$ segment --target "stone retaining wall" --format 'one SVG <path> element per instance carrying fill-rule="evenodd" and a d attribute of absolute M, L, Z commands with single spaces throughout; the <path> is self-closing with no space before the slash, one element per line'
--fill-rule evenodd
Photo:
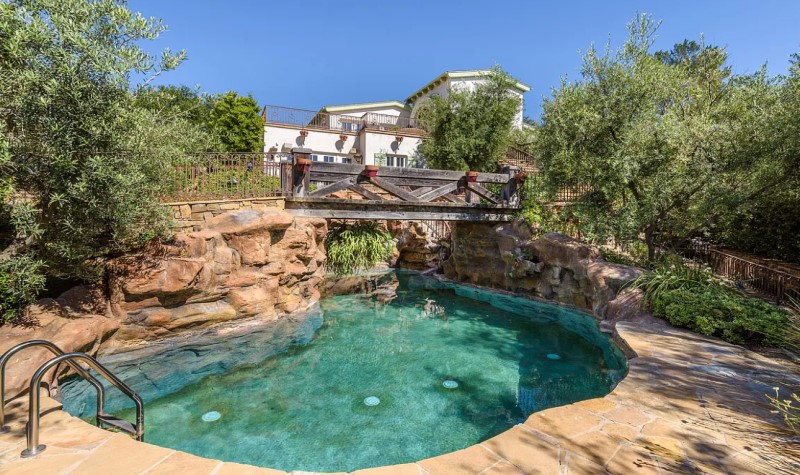
<path fill-rule="evenodd" d="M 175 232 L 185 232 L 198 231 L 207 224 L 209 220 L 225 212 L 246 209 L 254 209 L 259 210 L 272 208 L 281 210 L 285 208 L 285 202 L 283 197 L 264 197 L 257 198 L 222 200 L 209 200 L 185 202 L 172 202 L 163 204 L 172 210 L 175 221 Z"/>

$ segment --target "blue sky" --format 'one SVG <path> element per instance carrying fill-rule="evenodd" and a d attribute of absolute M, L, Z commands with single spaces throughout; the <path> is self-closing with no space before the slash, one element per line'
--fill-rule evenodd
<path fill-rule="evenodd" d="M 667 0 L 479 1 L 404 1 L 238 0 L 221 1 L 130 0 L 129 8 L 162 18 L 170 29 L 145 49 L 158 52 L 165 47 L 188 50 L 188 60 L 177 70 L 160 77 L 155 84 L 184 84 L 214 93 L 229 90 L 253 94 L 259 103 L 315 110 L 325 105 L 395 99 L 402 100 L 445 70 L 486 68 L 498 64 L 534 89 L 526 95 L 526 116 L 539 117 L 541 100 L 565 76 L 577 79 L 581 62 L 580 55 L 593 42 L 603 46 L 609 38 L 616 47 L 627 37 L 626 24 L 637 11 L 651 13 L 663 22 L 655 48 L 666 49 L 685 38 L 696 39 L 703 33 L 707 43 L 726 46 L 735 73 L 755 72 L 765 61 L 771 74 L 785 73 L 792 53 L 800 51 L 800 0 Z"/>

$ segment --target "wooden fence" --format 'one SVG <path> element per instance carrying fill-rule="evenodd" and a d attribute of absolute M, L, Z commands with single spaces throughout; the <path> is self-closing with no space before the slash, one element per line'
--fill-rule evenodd
<path fill-rule="evenodd" d="M 778 305 L 786 303 L 791 299 L 800 301 L 800 277 L 762 265 L 732 254 L 711 247 L 696 253 L 696 257 L 708 264 L 715 273 L 735 281 L 736 285 L 743 288 L 747 288 L 775 299 Z"/>

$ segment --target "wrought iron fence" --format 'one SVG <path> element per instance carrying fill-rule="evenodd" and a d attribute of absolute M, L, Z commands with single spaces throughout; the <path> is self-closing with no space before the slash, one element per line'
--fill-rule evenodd
<path fill-rule="evenodd" d="M 747 288 L 775 299 L 777 304 L 787 303 L 790 298 L 800 301 L 800 277 L 762 265 L 732 254 L 710 247 L 693 247 L 693 257 L 700 260 L 708 265 L 714 273 L 732 279 L 740 288 Z"/>
<path fill-rule="evenodd" d="M 555 202 L 560 203 L 567 204 L 575 202 L 592 189 L 588 185 L 580 184 L 576 184 L 578 185 L 566 186 L 558 190 L 555 197 Z"/>
<path fill-rule="evenodd" d="M 316 111 L 297 109 L 268 105 L 263 110 L 263 117 L 266 124 L 274 124 L 289 125 L 303 128 L 350 132 L 357 132 L 365 128 L 384 130 L 397 130 L 417 127 L 417 120 L 413 118 L 374 113 L 366 113 L 361 116 L 354 116 L 339 114 L 334 114 Z"/>
<path fill-rule="evenodd" d="M 206 199 L 224 199 L 277 196 L 282 195 L 280 173 L 280 164 L 275 155 L 267 153 L 202 153 L 175 164 L 173 168 L 174 176 L 170 193 L 166 196 L 162 197 L 162 201 L 188 201 Z"/>
<path fill-rule="evenodd" d="M 535 163 L 534 157 L 526 151 L 517 146 L 510 146 L 506 153 L 506 157 L 500 162 L 504 165 L 515 166 L 519 168 L 523 171 L 529 174 L 534 174 L 539 172 L 539 170 Z"/>

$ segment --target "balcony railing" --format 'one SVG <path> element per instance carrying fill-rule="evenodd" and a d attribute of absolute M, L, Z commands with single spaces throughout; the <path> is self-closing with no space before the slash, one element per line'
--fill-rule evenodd
<path fill-rule="evenodd" d="M 308 110 L 295 109 L 269 105 L 264 107 L 263 116 L 266 124 L 275 124 L 288 125 L 310 129 L 350 132 L 358 132 L 365 128 L 376 130 L 393 131 L 418 127 L 417 119 L 408 117 L 401 117 L 376 113 L 366 113 L 361 116 L 352 116 L 340 114 L 333 114 Z"/>

